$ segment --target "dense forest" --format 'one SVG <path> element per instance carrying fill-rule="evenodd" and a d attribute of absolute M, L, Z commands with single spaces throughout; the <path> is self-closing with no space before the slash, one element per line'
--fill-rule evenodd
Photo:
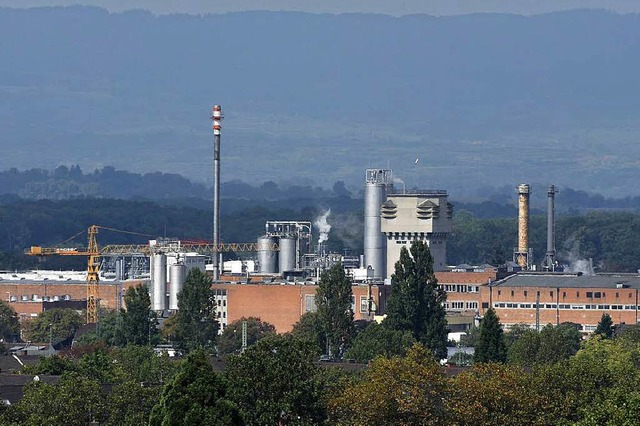
<path fill-rule="evenodd" d="M 20 253 L 30 245 L 55 245 L 67 240 L 93 224 L 140 233 L 136 235 L 105 231 L 98 236 L 100 244 L 142 243 L 154 236 L 204 240 L 212 233 L 211 212 L 206 202 L 179 205 L 140 201 L 89 198 L 66 200 L 28 200 L 6 197 L 0 207 L 0 268 L 7 269 L 76 265 L 82 267 L 82 262 L 57 259 L 38 260 L 25 258 Z M 327 248 L 338 253 L 347 250 L 354 254 L 361 253 L 363 244 L 362 200 L 344 196 L 321 199 L 292 199 L 287 202 L 275 201 L 261 203 L 247 200 L 224 199 L 221 220 L 221 238 L 227 242 L 250 242 L 263 233 L 266 220 L 294 220 L 313 221 L 327 209 L 332 209 L 327 221 L 331 226 Z M 558 215 L 556 229 L 557 233 L 556 244 L 559 260 L 568 265 L 581 259 L 592 259 L 597 272 L 636 271 L 640 265 L 640 215 L 632 212 L 608 211 L 595 211 L 584 214 L 574 215 Z M 507 205 L 501 207 L 511 213 L 510 217 L 485 217 L 487 202 L 478 205 L 466 204 L 455 207 L 454 228 L 448 242 L 448 264 L 453 265 L 464 263 L 473 264 L 490 263 L 495 265 L 511 259 L 517 236 L 517 218 Z M 546 250 L 546 216 L 534 215 L 531 220 L 530 239 L 536 262 L 540 263 Z M 86 234 L 82 234 L 67 244 L 85 245 Z M 492 203 L 491 208 L 499 210 L 501 206 Z"/>

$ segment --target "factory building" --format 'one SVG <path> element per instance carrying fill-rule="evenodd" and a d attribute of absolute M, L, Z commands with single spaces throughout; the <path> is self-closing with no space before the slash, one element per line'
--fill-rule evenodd
<path fill-rule="evenodd" d="M 482 294 L 482 311 L 489 307 L 493 307 L 507 329 L 512 324 L 525 323 L 531 326 L 572 322 L 581 325 L 581 330 L 586 333 L 594 331 L 604 312 L 609 314 L 615 324 L 637 324 L 638 320 L 640 277 L 636 274 L 598 274 L 590 276 L 579 274 L 522 272 L 499 280 L 489 286 L 489 294 Z"/>
<path fill-rule="evenodd" d="M 213 283 L 217 304 L 217 315 L 222 329 L 228 324 L 245 317 L 257 317 L 274 325 L 278 333 L 289 332 L 304 313 L 317 311 L 315 296 L 318 286 L 314 284 L 294 283 L 255 283 L 248 284 L 226 283 Z M 352 285 L 352 308 L 355 320 L 373 320 L 376 313 L 383 311 L 390 292 L 390 287 L 381 284 L 366 285 Z"/>
<path fill-rule="evenodd" d="M 70 307 L 81 310 L 86 308 L 87 291 L 86 272 L 62 271 L 34 271 L 25 273 L 5 272 L 0 272 L 0 295 L 3 295 L 3 300 L 9 303 L 16 311 L 21 320 L 29 319 L 48 309 Z M 111 280 L 100 282 L 99 289 L 100 307 L 108 309 L 118 309 L 122 307 L 122 294 L 130 287 L 134 287 L 146 281 L 140 280 Z"/>
<path fill-rule="evenodd" d="M 447 237 L 451 232 L 453 220 L 453 207 L 447 200 L 448 196 L 445 190 L 419 190 L 398 194 L 388 194 L 385 201 L 381 207 L 381 230 L 386 238 L 387 246 L 386 277 L 389 278 L 394 272 L 394 265 L 399 260 L 402 247 L 409 249 L 412 243 L 416 241 L 424 241 L 429 246 L 433 260 L 434 271 L 442 271 L 447 270 L 446 261 L 446 243 Z"/>

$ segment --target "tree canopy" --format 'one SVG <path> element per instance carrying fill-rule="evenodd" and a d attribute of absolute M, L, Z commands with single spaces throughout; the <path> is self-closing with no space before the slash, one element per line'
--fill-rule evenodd
<path fill-rule="evenodd" d="M 213 351 L 218 330 L 218 323 L 216 317 L 216 303 L 213 291 L 211 287 L 211 279 L 203 272 L 196 268 L 192 268 L 187 275 L 182 291 L 178 295 L 178 311 L 175 317 L 175 339 L 182 348 L 189 351 L 199 348 L 208 348 Z"/>
<path fill-rule="evenodd" d="M 422 241 L 416 241 L 411 245 L 410 252 L 403 247 L 400 254 L 400 259 L 395 265 L 395 271 L 391 279 L 392 292 L 387 304 L 387 317 L 382 324 L 392 329 L 411 332 L 415 339 L 433 352 L 435 356 L 441 359 L 446 358 L 447 332 L 444 303 L 446 299 L 446 293 L 438 284 L 433 271 L 433 259 L 426 243 Z"/>
<path fill-rule="evenodd" d="M 507 350 L 504 338 L 502 327 L 494 310 L 490 308 L 485 313 L 479 328 L 479 335 L 474 348 L 474 362 L 505 362 L 507 359 Z"/>
<path fill-rule="evenodd" d="M 373 359 L 377 356 L 382 356 L 388 358 L 395 356 L 404 356 L 407 352 L 416 342 L 411 333 L 407 331 L 394 330 L 383 326 L 375 322 L 371 322 L 356 336 L 351 347 L 345 352 L 345 359 L 352 359 L 358 362 L 365 363 Z"/>
<path fill-rule="evenodd" d="M 78 329 L 84 322 L 83 315 L 72 309 L 65 309 L 55 308 L 41 312 L 37 317 L 26 322 L 23 329 L 24 338 L 34 342 L 47 342 L 51 339 L 55 342 L 72 337 Z"/>
<path fill-rule="evenodd" d="M 226 397 L 226 387 L 222 378 L 214 372 L 204 351 L 198 350 L 189 355 L 186 361 L 170 383 L 165 387 L 159 401 L 152 409 L 149 424 L 153 426 L 160 426 L 177 424 L 192 425 L 238 425 L 242 424 L 237 407 Z"/>
<path fill-rule="evenodd" d="M 260 321 L 260 318 L 253 317 L 245 318 L 244 317 L 229 324 L 218 338 L 217 349 L 219 355 L 238 353 L 242 347 L 242 331 L 243 323 L 246 322 L 247 326 L 247 346 L 251 346 L 264 337 L 275 334 L 275 326 L 267 322 Z"/>
<path fill-rule="evenodd" d="M 126 308 L 121 310 L 121 334 L 124 344 L 143 345 L 157 342 L 158 336 L 157 322 L 155 313 L 151 308 L 151 303 L 148 289 L 146 285 L 140 284 L 140 285 L 128 288 L 124 295 L 124 301 Z"/>
<path fill-rule="evenodd" d="M 239 407 L 246 425 L 264 425 L 282 423 L 296 425 L 309 425 L 321 423 L 324 417 L 324 408 L 322 400 L 323 383 L 319 378 L 319 371 L 314 362 L 317 355 L 312 343 L 299 340 L 291 336 L 274 335 L 266 337 L 247 349 L 242 355 L 235 355 L 228 360 L 225 373 L 229 387 L 229 398 Z"/>
<path fill-rule="evenodd" d="M 338 263 L 321 274 L 315 298 L 317 307 L 318 319 L 328 344 L 327 355 L 341 357 L 345 348 L 349 343 L 354 333 L 351 280 L 346 275 L 342 263 Z"/>

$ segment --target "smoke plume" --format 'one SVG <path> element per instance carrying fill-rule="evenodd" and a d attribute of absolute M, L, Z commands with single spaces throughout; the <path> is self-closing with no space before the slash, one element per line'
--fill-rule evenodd
<path fill-rule="evenodd" d="M 328 216 L 329 216 L 332 210 L 328 209 L 317 218 L 314 222 L 314 226 L 318 229 L 319 233 L 318 245 L 319 245 L 328 240 L 328 235 L 331 229 L 331 225 L 327 221 Z"/>
<path fill-rule="evenodd" d="M 579 241 L 575 240 L 571 240 L 568 242 L 571 246 L 567 253 L 563 256 L 569 263 L 568 265 L 564 264 L 564 271 L 572 273 L 581 273 L 587 276 L 592 276 L 596 274 L 593 267 L 593 263 L 591 259 L 587 259 L 581 258 L 579 249 L 580 245 Z"/>

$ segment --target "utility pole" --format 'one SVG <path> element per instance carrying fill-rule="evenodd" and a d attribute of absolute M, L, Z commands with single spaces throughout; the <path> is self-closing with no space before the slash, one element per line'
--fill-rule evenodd
<path fill-rule="evenodd" d="M 248 345 L 247 344 L 247 321 L 243 321 L 242 324 L 242 342 L 241 353 L 244 353 Z"/>

